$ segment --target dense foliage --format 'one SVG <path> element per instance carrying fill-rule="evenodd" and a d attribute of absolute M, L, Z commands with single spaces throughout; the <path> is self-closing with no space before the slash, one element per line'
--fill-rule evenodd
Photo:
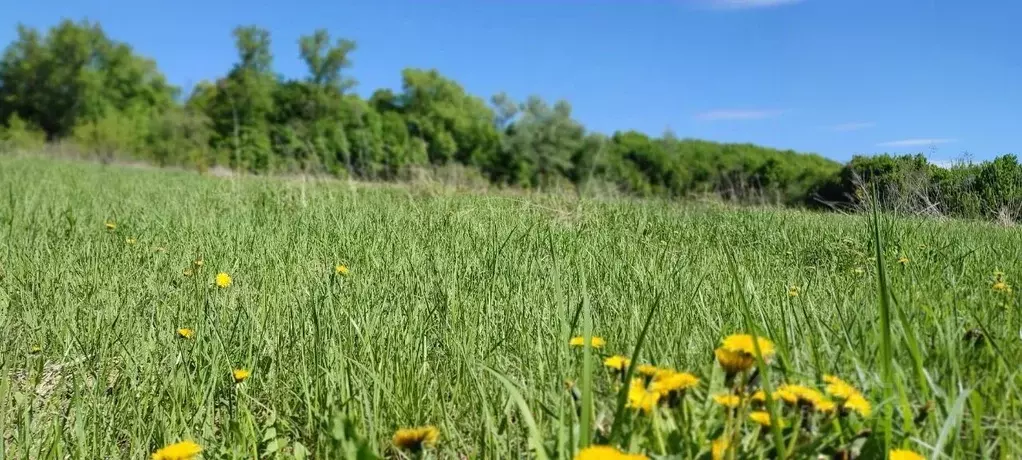
<path fill-rule="evenodd" d="M 233 30 L 239 58 L 221 79 L 196 85 L 185 97 L 162 76 L 153 61 L 136 55 L 130 46 L 109 38 L 98 24 L 65 20 L 45 33 L 23 26 L 0 60 L 0 146 L 33 149 L 45 141 L 69 141 L 92 154 L 108 158 L 122 157 L 203 169 L 217 165 L 254 172 L 296 171 L 385 180 L 401 179 L 420 172 L 460 168 L 497 184 L 529 188 L 573 188 L 581 192 L 594 190 L 670 198 L 709 194 L 737 200 L 804 205 L 834 204 L 857 205 L 861 179 L 878 183 L 886 205 L 913 211 L 926 210 L 972 217 L 998 215 L 1018 219 L 1022 205 L 1022 171 L 1015 156 L 1004 156 L 992 162 L 946 169 L 927 164 L 923 157 L 858 157 L 844 167 L 823 157 L 744 144 L 726 144 L 679 138 L 670 133 L 658 138 L 630 130 L 607 136 L 588 130 L 574 118 L 568 101 L 551 103 L 534 96 L 520 103 L 501 93 L 485 101 L 434 70 L 405 69 L 400 90 L 378 89 L 367 100 L 350 91 L 357 83 L 348 73 L 355 43 L 318 30 L 298 40 L 297 53 L 309 67 L 305 79 L 285 79 L 274 72 L 270 32 L 251 25 Z"/>

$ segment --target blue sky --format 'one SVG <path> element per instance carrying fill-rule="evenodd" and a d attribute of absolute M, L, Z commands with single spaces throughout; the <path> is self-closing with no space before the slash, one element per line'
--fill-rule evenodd
<path fill-rule="evenodd" d="M 976 160 L 1022 151 L 1022 47 L 1018 46 L 1017 23 L 1022 17 L 1022 3 L 1008 0 L 709 0 L 305 0 L 261 3 L 237 0 L 177 0 L 173 2 L 143 2 L 135 0 L 0 0 L 0 43 L 14 38 L 16 22 L 46 28 L 64 17 L 97 19 L 111 37 L 131 43 L 137 51 L 155 59 L 171 81 L 183 87 L 224 74 L 236 58 L 230 31 L 236 24 L 259 24 L 272 32 L 276 71 L 287 76 L 301 77 L 305 70 L 297 55 L 297 37 L 321 27 L 358 43 L 349 74 L 359 81 L 358 91 L 366 95 L 379 87 L 399 87 L 402 67 L 432 67 L 462 83 L 470 92 L 487 98 L 501 90 L 520 100 L 531 94 L 571 101 L 578 119 L 601 133 L 632 128 L 659 136 L 668 127 L 679 136 L 734 142 L 747 142 L 818 153 L 843 161 L 858 153 L 925 153 L 936 162 L 958 158 L 966 151 Z"/>

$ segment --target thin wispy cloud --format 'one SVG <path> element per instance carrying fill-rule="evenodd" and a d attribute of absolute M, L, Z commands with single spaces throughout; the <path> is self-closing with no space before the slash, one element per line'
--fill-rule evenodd
<path fill-rule="evenodd" d="M 741 9 L 760 8 L 773 7 L 798 3 L 805 0 L 702 0 L 702 3 L 711 7 L 721 9 Z"/>
<path fill-rule="evenodd" d="M 958 139 L 948 138 L 916 138 L 912 139 L 906 139 L 879 143 L 877 146 L 884 147 L 908 147 L 931 146 L 956 142 Z"/>
<path fill-rule="evenodd" d="M 842 132 L 855 131 L 870 128 L 875 126 L 875 122 L 846 122 L 848 123 L 843 123 L 829 126 L 828 129 L 834 131 Z"/>
<path fill-rule="evenodd" d="M 697 114 L 695 118 L 699 120 L 706 121 L 746 120 L 754 120 L 772 118 L 782 115 L 785 111 L 772 109 L 768 110 L 762 109 L 718 109 Z"/>

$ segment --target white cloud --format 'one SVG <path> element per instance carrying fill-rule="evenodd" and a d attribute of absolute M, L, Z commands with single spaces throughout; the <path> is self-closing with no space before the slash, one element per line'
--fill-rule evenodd
<path fill-rule="evenodd" d="M 915 138 L 913 139 L 906 139 L 879 143 L 877 146 L 886 147 L 907 147 L 930 146 L 955 142 L 957 141 L 957 139 L 949 138 Z"/>
<path fill-rule="evenodd" d="M 716 8 L 729 9 L 745 9 L 754 8 L 771 7 L 797 3 L 805 0 L 703 0 L 709 5 Z"/>
<path fill-rule="evenodd" d="M 875 122 L 848 122 L 830 126 L 827 128 L 833 131 L 846 132 L 851 131 L 855 131 L 868 128 L 875 126 Z"/>
<path fill-rule="evenodd" d="M 741 109 L 718 109 L 697 114 L 695 118 L 699 120 L 708 121 L 737 120 L 750 120 L 771 118 L 779 116 L 784 113 L 784 110 Z"/>

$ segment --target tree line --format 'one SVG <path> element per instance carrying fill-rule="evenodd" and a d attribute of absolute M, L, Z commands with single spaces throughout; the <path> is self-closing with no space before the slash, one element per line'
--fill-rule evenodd
<path fill-rule="evenodd" d="M 295 50 L 308 68 L 304 78 L 286 78 L 274 73 L 270 31 L 252 25 L 233 30 L 238 57 L 221 78 L 196 84 L 187 94 L 167 81 L 153 60 L 138 55 L 128 44 L 109 38 L 98 23 L 65 20 L 44 32 L 21 25 L 0 59 L 0 147 L 30 149 L 48 142 L 68 142 L 95 155 L 140 159 L 158 164 L 205 168 L 220 166 L 257 173 L 284 172 L 318 173 L 375 180 L 402 180 L 421 172 L 452 168 L 498 185 L 543 189 L 606 190 L 644 197 L 680 198 L 708 194 L 740 201 L 765 201 L 802 206 L 845 206 L 858 204 L 863 183 L 880 186 L 883 200 L 892 204 L 935 207 L 942 213 L 982 218 L 1022 208 L 1022 168 L 1011 154 L 983 164 L 938 168 L 919 156 L 856 157 L 844 165 L 817 155 L 744 144 L 730 144 L 680 138 L 669 132 L 657 138 L 631 130 L 606 135 L 589 130 L 574 118 L 568 101 L 546 101 L 536 95 L 519 102 L 502 93 L 485 100 L 468 92 L 455 81 L 431 69 L 404 69 L 400 90 L 378 89 L 367 99 L 353 92 L 356 82 L 350 74 L 355 43 L 319 29 L 299 39 Z"/>

